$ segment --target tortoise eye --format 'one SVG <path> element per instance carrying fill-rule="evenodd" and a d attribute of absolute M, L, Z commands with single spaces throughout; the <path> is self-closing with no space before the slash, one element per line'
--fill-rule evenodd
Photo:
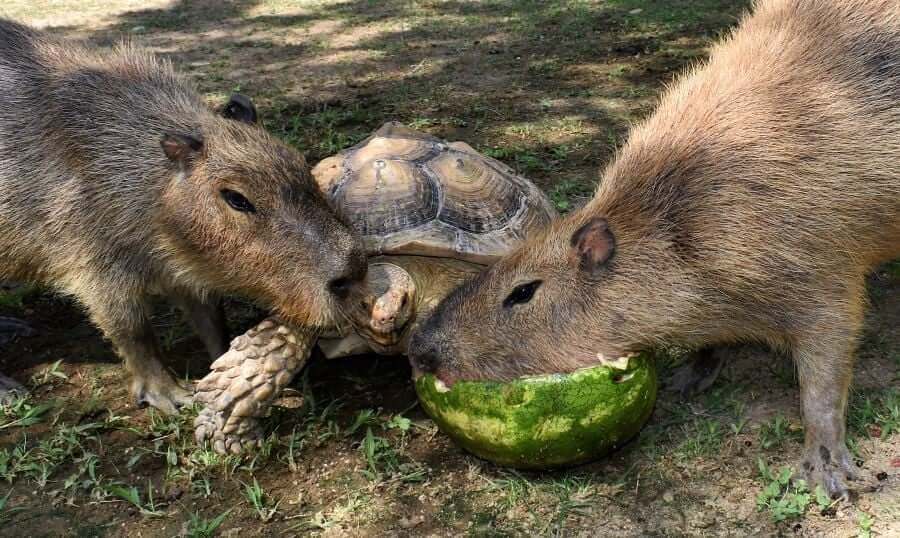
<path fill-rule="evenodd" d="M 225 202 L 233 209 L 240 212 L 254 213 L 256 209 L 250 201 L 244 196 L 238 192 L 228 189 L 222 189 L 220 193 Z"/>
<path fill-rule="evenodd" d="M 515 287 L 503 302 L 503 308 L 509 308 L 515 305 L 528 303 L 533 297 L 535 292 L 540 286 L 542 283 L 541 279 L 524 284 Z"/>

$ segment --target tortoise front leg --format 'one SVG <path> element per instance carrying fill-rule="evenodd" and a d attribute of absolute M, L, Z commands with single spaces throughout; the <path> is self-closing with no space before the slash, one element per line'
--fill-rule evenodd
<path fill-rule="evenodd" d="M 230 349 L 211 365 L 211 373 L 197 383 L 195 400 L 206 405 L 195 420 L 195 438 L 199 442 L 211 439 L 215 451 L 221 453 L 238 453 L 242 450 L 258 444 L 261 437 L 259 419 L 265 415 L 272 403 L 304 365 L 308 359 L 318 333 L 312 329 L 292 326 L 270 317 L 232 341 Z"/>

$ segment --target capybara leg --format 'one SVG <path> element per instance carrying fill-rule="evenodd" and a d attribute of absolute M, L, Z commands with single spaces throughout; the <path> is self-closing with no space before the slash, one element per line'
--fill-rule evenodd
<path fill-rule="evenodd" d="M 710 347 L 699 350 L 694 358 L 675 370 L 667 384 L 669 389 L 678 393 L 685 399 L 692 397 L 708 389 L 716 381 L 724 363 L 724 358 L 719 350 Z"/>
<path fill-rule="evenodd" d="M 844 480 L 856 480 L 856 473 L 845 440 L 847 402 L 852 373 L 854 347 L 857 330 L 837 330 L 833 327 L 827 327 L 817 333 L 812 333 L 798 344 L 795 355 L 799 376 L 805 432 L 805 445 L 801 468 L 810 488 L 821 484 L 832 498 L 849 499 L 849 492 Z"/>
<path fill-rule="evenodd" d="M 218 453 L 232 452 L 237 453 L 258 443 L 261 435 L 259 419 L 265 415 L 271 405 L 306 362 L 316 338 L 316 332 L 311 329 L 294 327 L 273 319 L 267 319 L 233 340 L 230 350 L 212 364 L 210 374 L 197 383 L 196 401 L 205 405 L 195 420 L 195 437 L 199 443 L 209 439 Z"/>
<path fill-rule="evenodd" d="M 26 336 L 31 336 L 35 334 L 34 329 L 25 322 L 14 318 L 4 317 L 0 317 L 0 346 L 4 346 L 19 337 Z M 6 404 L 12 402 L 18 397 L 27 393 L 27 389 L 22 385 L 16 381 L 0 373 L 0 404 Z"/>
<path fill-rule="evenodd" d="M 148 405 L 168 414 L 177 413 L 180 406 L 192 403 L 192 392 L 179 385 L 161 363 L 161 354 L 158 342 L 150 320 L 149 309 L 146 304 L 117 302 L 113 304 L 103 302 L 87 304 L 92 318 L 111 341 L 119 354 L 124 359 L 126 368 L 132 376 L 130 388 L 132 396 L 137 405 Z"/>
<path fill-rule="evenodd" d="M 211 359 L 216 359 L 227 351 L 227 329 L 224 311 L 221 300 L 217 297 L 210 296 L 205 299 L 201 299 L 186 295 L 172 296 L 173 301 L 183 312 L 196 333 L 204 343 Z"/>

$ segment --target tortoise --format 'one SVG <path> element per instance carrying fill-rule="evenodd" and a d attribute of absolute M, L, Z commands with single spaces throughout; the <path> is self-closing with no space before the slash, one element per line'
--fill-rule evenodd
<path fill-rule="evenodd" d="M 552 204 L 535 185 L 495 159 L 480 154 L 463 142 L 448 142 L 390 121 L 357 145 L 323 160 L 311 172 L 332 208 L 359 234 L 371 258 L 367 278 L 370 297 L 346 314 L 352 328 L 321 329 L 289 325 L 270 317 L 232 341 L 231 348 L 211 365 L 211 373 L 197 383 L 196 401 L 206 405 L 195 420 L 195 438 L 199 441 L 212 440 L 215 451 L 236 453 L 256 443 L 260 437 L 258 420 L 306 362 L 315 343 L 328 359 L 371 352 L 386 355 L 403 355 L 413 328 L 454 288 L 512 250 L 531 232 L 557 216 Z"/>

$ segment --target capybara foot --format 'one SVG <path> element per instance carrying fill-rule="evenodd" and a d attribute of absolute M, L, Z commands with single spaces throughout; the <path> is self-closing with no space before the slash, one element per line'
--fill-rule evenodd
<path fill-rule="evenodd" d="M 131 386 L 131 392 L 135 402 L 139 407 L 151 406 L 166 414 L 177 414 L 180 407 L 190 405 L 193 401 L 193 393 L 180 385 L 166 374 L 155 378 L 135 376 Z"/>
<path fill-rule="evenodd" d="M 829 447 L 824 444 L 815 444 L 807 448 L 801 461 L 802 476 L 807 482 L 810 489 L 814 489 L 817 485 L 821 485 L 832 499 L 849 500 L 849 489 L 845 484 L 845 480 L 856 480 L 858 476 L 850 454 L 843 442 L 839 443 L 832 443 Z"/>
<path fill-rule="evenodd" d="M 668 390 L 679 393 L 683 398 L 688 399 L 708 389 L 715 382 L 721 370 L 725 360 L 710 347 L 697 352 L 697 356 L 692 360 L 676 369 L 667 384 Z"/>
<path fill-rule="evenodd" d="M 15 380 L 0 373 L 0 405 L 7 405 L 14 401 L 28 392 L 26 388 Z"/>
<path fill-rule="evenodd" d="M 196 401 L 206 405 L 195 421 L 195 437 L 198 442 L 212 440 L 214 449 L 220 453 L 236 453 L 257 445 L 261 435 L 259 419 L 267 413 L 271 405 L 306 362 L 317 333 L 311 329 L 293 327 L 269 318 L 233 340 L 229 350 L 212 364 L 210 373 L 197 383 Z"/>

